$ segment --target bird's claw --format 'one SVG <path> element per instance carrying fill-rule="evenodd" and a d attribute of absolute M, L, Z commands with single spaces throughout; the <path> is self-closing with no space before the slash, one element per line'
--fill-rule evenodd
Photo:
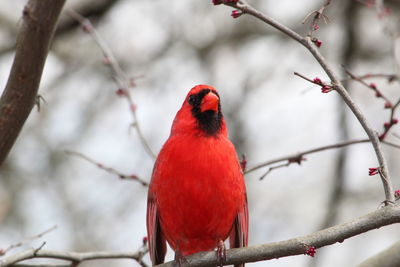
<path fill-rule="evenodd" d="M 189 265 L 189 263 L 186 258 L 182 253 L 180 250 L 176 250 L 174 260 L 174 262 L 173 266 L 176 267 L 182 267 L 183 265 L 184 264 Z"/>
<path fill-rule="evenodd" d="M 219 266 L 222 267 L 226 261 L 226 256 L 227 258 L 226 252 L 226 248 L 224 242 L 221 240 L 220 240 L 217 247 L 217 259 L 219 263 Z"/>

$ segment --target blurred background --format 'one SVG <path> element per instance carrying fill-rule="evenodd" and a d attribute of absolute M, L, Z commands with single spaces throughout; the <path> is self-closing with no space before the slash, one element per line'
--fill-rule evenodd
<path fill-rule="evenodd" d="M 173 118 L 190 88 L 201 83 L 214 85 L 219 91 L 231 138 L 240 156 L 245 153 L 249 167 L 268 160 L 341 141 L 367 137 L 360 126 L 336 93 L 322 94 L 320 88 L 293 75 L 294 70 L 310 78 L 327 79 L 318 64 L 303 47 L 270 27 L 249 16 L 232 19 L 230 7 L 212 5 L 211 1 L 111 0 L 68 0 L 65 9 L 74 9 L 91 20 L 126 73 L 135 79 L 136 86 L 131 91 L 141 129 L 152 150 L 157 153 L 168 136 Z M 45 100 L 39 111 L 33 110 L 8 158 L 0 170 L 0 249 L 56 225 L 58 229 L 19 249 L 39 246 L 45 240 L 47 249 L 74 251 L 121 250 L 138 250 L 146 233 L 145 225 L 147 188 L 132 180 L 123 180 L 78 157 L 65 154 L 66 150 L 77 151 L 124 174 L 134 174 L 149 182 L 154 159 L 148 155 L 135 130 L 130 128 L 132 119 L 127 102 L 116 94 L 117 87 L 98 47 L 91 36 L 63 12 L 46 64 L 39 92 Z M 359 144 L 349 147 L 309 155 L 301 166 L 295 164 L 272 171 L 262 181 L 258 180 L 268 168 L 246 174 L 250 217 L 250 245 L 279 241 L 311 233 L 325 227 L 344 222 L 376 209 L 385 198 L 379 176 L 368 176 L 368 168 L 378 166 L 371 144 Z M 316 36 L 324 42 L 320 49 L 340 76 L 346 79 L 341 63 L 358 75 L 373 73 L 397 74 L 395 27 L 398 23 L 399 5 L 397 1 L 386 1 L 391 12 L 382 16 L 374 7 L 361 1 L 339 0 L 327 8 L 328 25 L 321 21 Z M 319 249 L 314 259 L 303 255 L 250 264 L 248 266 L 353 266 L 399 240 L 400 225 L 392 225 L 354 237 L 342 243 Z M 0 89 L 5 87 L 13 58 L 15 41 L 25 0 L 1 0 L 0 5 Z M 319 8 L 324 1 L 308 0 L 255 1 L 250 4 L 304 35 L 309 29 L 301 23 L 308 13 Z M 390 115 L 382 100 L 375 97 L 373 92 L 353 81 L 345 83 L 351 94 L 374 127 L 381 132 Z M 400 187 L 399 149 L 383 146 L 396 189 Z M 399 83 L 381 79 L 368 79 L 395 103 L 400 96 Z M 138 266 L 136 262 L 129 260 L 103 260 L 83 263 L 79 266 Z M 400 144 L 396 126 L 387 139 Z M 169 251 L 167 259 L 172 260 L 173 254 Z"/>

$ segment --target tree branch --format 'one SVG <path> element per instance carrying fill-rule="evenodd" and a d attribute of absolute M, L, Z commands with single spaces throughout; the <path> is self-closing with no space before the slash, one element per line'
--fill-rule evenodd
<path fill-rule="evenodd" d="M 70 264 L 39 264 L 12 264 L 14 265 L 10 265 L 10 267 L 77 267 Z"/>
<path fill-rule="evenodd" d="M 148 266 L 141 260 L 145 252 L 141 251 L 137 252 L 65 252 L 61 251 L 41 250 L 34 249 L 32 248 L 12 255 L 7 257 L 0 261 L 0 267 L 13 265 L 14 264 L 28 259 L 37 258 L 49 258 L 54 259 L 65 260 L 70 261 L 75 263 L 79 263 L 84 261 L 100 259 L 132 259 L 137 261 L 142 267 L 146 267 Z"/>
<path fill-rule="evenodd" d="M 381 227 L 395 223 L 400 223 L 400 206 L 387 206 L 368 214 L 355 219 L 349 222 L 325 229 L 312 234 L 283 241 L 237 249 L 231 249 L 227 250 L 227 258 L 225 265 L 274 259 L 282 257 L 304 254 L 311 246 L 319 248 L 339 242 L 340 243 L 349 238 Z M 199 266 L 216 266 L 218 263 L 217 254 L 214 252 L 201 252 L 187 257 L 187 263 L 183 264 L 183 267 L 188 266 L 194 267 Z M 174 267 L 174 261 L 158 265 L 158 267 Z"/>
<path fill-rule="evenodd" d="M 10 265 L 10 267 L 77 267 L 70 264 L 39 264 L 12 264 L 14 265 Z"/>
<path fill-rule="evenodd" d="M 82 1 L 74 2 L 71 8 L 75 10 L 84 17 L 99 20 L 111 10 L 116 5 L 121 1 L 119 0 L 88 0 Z M 61 16 L 60 21 L 55 33 L 56 37 L 58 35 L 67 33 L 76 28 L 80 26 L 80 23 L 75 19 L 68 16 Z"/>
<path fill-rule="evenodd" d="M 237 264 L 245 262 L 253 262 L 272 259 L 289 256 L 305 254 L 311 247 L 319 248 L 339 242 L 340 243 L 349 238 L 381 227 L 396 223 L 400 223 L 400 206 L 387 206 L 348 222 L 307 235 L 283 241 L 254 246 L 244 248 L 232 249 L 227 250 L 227 259 L 224 265 Z M 46 250 L 30 249 L 6 257 L 0 261 L 0 267 L 12 265 L 28 259 L 37 258 L 47 258 L 65 260 L 77 263 L 88 260 L 103 259 L 133 259 L 139 262 L 143 266 L 147 266 L 142 260 L 142 256 L 148 251 L 130 252 L 66 252 Z M 215 251 L 197 253 L 186 257 L 186 261 L 182 264 L 182 267 L 191 266 L 191 267 L 202 266 L 216 266 L 219 262 Z M 174 267 L 174 261 L 171 261 L 157 266 L 161 267 Z"/>
<path fill-rule="evenodd" d="M 16 53 L 10 74 L 4 91 L 0 100 L 0 165 L 1 165 L 11 149 L 35 103 L 43 69 L 56 24 L 59 15 L 64 4 L 65 0 L 30 0 L 24 8 L 22 17 L 23 21 L 17 38 L 16 49 Z"/>
<path fill-rule="evenodd" d="M 263 162 L 256 165 L 252 167 L 245 171 L 245 174 L 252 172 L 259 169 L 267 166 L 285 161 L 287 161 L 290 163 L 297 163 L 299 164 L 306 159 L 303 157 L 306 155 L 324 151 L 326 150 L 335 149 L 352 145 L 356 144 L 367 143 L 371 141 L 368 139 L 359 139 L 357 140 L 353 140 L 341 142 L 334 144 L 318 147 L 300 152 L 293 154 L 284 156 L 274 159 Z M 396 148 L 400 148 L 400 145 L 395 144 L 387 141 L 381 141 L 385 144 Z"/>
<path fill-rule="evenodd" d="M 358 267 L 393 267 L 400 266 L 400 241 L 393 244 L 393 245 L 377 254 L 361 263 Z"/>
<path fill-rule="evenodd" d="M 259 179 L 262 180 L 272 171 L 279 168 L 287 167 L 294 163 L 301 165 L 302 162 L 306 160 L 305 155 L 321 152 L 327 150 L 335 149 L 352 145 L 356 144 L 367 143 L 371 141 L 368 139 L 363 139 L 359 140 L 354 140 L 346 141 L 330 145 L 324 146 L 319 147 L 294 154 L 288 155 L 260 163 L 244 171 L 245 175 L 261 168 L 265 167 L 282 162 L 286 162 L 286 163 L 270 167 Z M 387 141 L 382 141 L 382 143 L 395 148 L 400 148 L 400 145 Z"/>
<path fill-rule="evenodd" d="M 337 91 L 344 101 L 354 114 L 368 136 L 371 142 L 381 169 L 381 178 L 383 185 L 386 199 L 385 204 L 394 203 L 394 199 L 393 188 L 387 165 L 386 160 L 382 152 L 381 147 L 377 133 L 372 128 L 367 120 L 357 105 L 352 99 L 333 70 L 328 64 L 325 58 L 321 54 L 316 46 L 310 36 L 303 37 L 284 25 L 276 21 L 255 9 L 244 1 L 241 0 L 236 3 L 230 4 L 229 5 L 240 10 L 245 14 L 251 15 L 274 27 L 285 34 L 303 45 L 314 57 L 329 77 L 331 81 L 333 89 Z"/>
<path fill-rule="evenodd" d="M 359 77 L 354 74 L 344 66 L 343 67 L 347 75 L 349 75 L 351 79 L 360 83 L 369 89 L 375 92 L 376 96 L 378 97 L 378 96 L 385 100 L 386 102 L 391 103 L 390 99 L 387 97 L 377 88 L 375 84 L 372 83 L 368 84 L 367 81 L 366 83 L 362 77 Z"/>
<path fill-rule="evenodd" d="M 116 175 L 121 179 L 125 179 L 134 180 L 138 182 L 143 186 L 147 187 L 148 183 L 136 175 L 134 174 L 127 175 L 129 174 L 124 174 L 111 167 L 106 166 L 103 164 L 94 160 L 83 154 L 79 152 L 66 150 L 65 153 L 79 157 L 93 164 L 99 168 L 104 170 L 109 173 Z"/>
<path fill-rule="evenodd" d="M 331 2 L 331 0 L 326 0 L 324 4 L 319 8 L 321 9 L 312 12 L 307 15 L 303 21 L 302 24 L 305 24 L 307 21 L 309 17 L 313 15 L 313 17 L 309 27 L 309 31 L 308 35 L 311 36 L 315 31 L 319 29 L 319 27 L 318 23 L 321 18 L 323 18 L 326 24 L 328 20 L 328 18 L 329 17 L 325 16 L 324 11 Z"/>
<path fill-rule="evenodd" d="M 371 90 L 375 92 L 375 96 L 378 98 L 382 98 L 385 102 L 384 108 L 390 110 L 389 119 L 388 121 L 384 123 L 384 131 L 379 135 L 380 141 L 384 140 L 388 133 L 394 125 L 398 123 L 398 119 L 394 117 L 397 108 L 399 107 L 400 103 L 400 99 L 393 103 L 390 99 L 381 92 L 374 83 L 369 83 L 371 84 L 366 83 L 363 79 L 355 75 L 345 68 L 345 72 L 350 76 L 350 78 L 360 83 Z"/>
<path fill-rule="evenodd" d="M 89 20 L 73 10 L 68 10 L 68 14 L 73 18 L 77 20 L 82 26 L 85 31 L 91 35 L 93 39 L 99 47 L 103 54 L 104 58 L 104 62 L 109 66 L 113 73 L 113 77 L 118 87 L 117 94 L 118 95 L 125 98 L 128 102 L 130 111 L 134 120 L 131 126 L 135 128 L 139 138 L 145 150 L 152 159 L 156 158 L 155 154 L 152 150 L 143 133 L 140 126 L 136 111 L 136 106 L 133 101 L 131 94 L 129 90 L 130 88 L 134 87 L 134 80 L 129 78 L 123 70 L 114 56 L 111 50 Z"/>
<path fill-rule="evenodd" d="M 6 249 L 2 250 L 1 248 L 0 251 L 0 256 L 2 256 L 6 254 L 9 251 L 15 248 L 20 247 L 32 241 L 33 240 L 38 239 L 42 237 L 48 233 L 56 229 L 57 227 L 57 225 L 55 225 L 50 228 L 40 233 L 27 238 L 14 244 L 9 245 Z"/>

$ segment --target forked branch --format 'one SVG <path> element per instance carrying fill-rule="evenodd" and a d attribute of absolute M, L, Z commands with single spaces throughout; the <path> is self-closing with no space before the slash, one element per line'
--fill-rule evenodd
<path fill-rule="evenodd" d="M 339 93 L 343 100 L 355 116 L 368 136 L 374 149 L 381 170 L 380 175 L 382 181 L 386 199 L 385 204 L 393 204 L 395 200 L 394 197 L 393 188 L 385 157 L 384 157 L 377 132 L 372 128 L 366 118 L 357 105 L 352 99 L 331 67 L 319 51 L 318 47 L 316 46 L 315 41 L 309 36 L 304 37 L 300 35 L 284 25 L 259 11 L 244 1 L 240 0 L 241 1 L 227 1 L 226 4 L 239 10 L 244 14 L 248 14 L 255 17 L 277 29 L 291 38 L 303 45 L 314 57 L 323 69 L 330 79 L 333 89 Z"/>

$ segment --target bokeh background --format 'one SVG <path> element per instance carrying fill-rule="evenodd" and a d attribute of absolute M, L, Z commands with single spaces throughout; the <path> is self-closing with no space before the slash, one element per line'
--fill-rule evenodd
<path fill-rule="evenodd" d="M 136 87 L 131 91 L 142 131 L 153 151 L 157 153 L 168 136 L 173 118 L 190 88 L 201 83 L 214 85 L 219 91 L 231 138 L 240 154 L 246 154 L 249 167 L 267 160 L 340 141 L 366 137 L 361 127 L 342 102 L 336 93 L 321 94 L 320 89 L 293 75 L 295 70 L 309 77 L 326 78 L 320 67 L 304 48 L 270 27 L 249 16 L 231 19 L 229 6 L 212 6 L 211 1 L 111 0 L 68 0 L 65 9 L 73 9 L 90 18 L 111 49 L 124 70 L 130 77 L 135 77 Z M 39 93 L 45 100 L 39 111 L 33 110 L 7 160 L 0 168 L 0 249 L 57 224 L 57 230 L 19 249 L 39 246 L 44 239 L 47 249 L 74 251 L 117 250 L 138 250 L 146 233 L 145 222 L 147 189 L 135 181 L 123 180 L 77 157 L 65 154 L 65 150 L 77 151 L 122 173 L 135 174 L 149 182 L 154 160 L 146 152 L 135 131 L 129 127 L 133 120 L 127 103 L 115 94 L 116 88 L 109 68 L 103 64 L 103 56 L 96 43 L 78 24 L 63 13 L 46 65 Z M 260 182 L 259 178 L 267 168 L 246 175 L 250 216 L 250 245 L 272 242 L 307 234 L 328 226 L 343 222 L 377 209 L 384 197 L 382 186 L 378 176 L 368 177 L 368 168 L 378 166 L 370 144 L 358 144 L 350 147 L 309 155 L 303 164 L 274 170 Z M 321 50 L 340 76 L 345 79 L 341 63 L 357 74 L 376 73 L 397 74 L 395 26 L 400 16 L 397 1 L 386 1 L 391 10 L 389 15 L 379 16 L 375 8 L 352 0 L 334 1 L 327 11 L 329 24 L 320 23 L 321 27 L 316 34 L 323 42 Z M 353 266 L 399 240 L 400 225 L 393 225 L 357 236 L 342 243 L 319 249 L 315 259 L 304 255 L 250 264 L 249 266 Z M 15 40 L 25 0 L 1 0 L 0 5 L 0 88 L 4 88 L 13 59 Z M 255 1 L 251 4 L 304 35 L 308 30 L 301 22 L 308 13 L 319 8 L 323 1 L 307 0 Z M 382 100 L 375 98 L 373 92 L 355 82 L 348 82 L 346 86 L 373 126 L 380 132 L 389 116 Z M 396 189 L 400 187 L 399 149 L 383 146 Z M 370 80 L 395 102 L 400 96 L 398 81 L 388 83 L 386 79 Z M 83 262 L 81 266 L 137 266 L 136 262 L 128 260 Z M 400 139 L 391 134 L 387 139 L 400 144 Z M 391 133 L 400 132 L 396 127 Z"/>

